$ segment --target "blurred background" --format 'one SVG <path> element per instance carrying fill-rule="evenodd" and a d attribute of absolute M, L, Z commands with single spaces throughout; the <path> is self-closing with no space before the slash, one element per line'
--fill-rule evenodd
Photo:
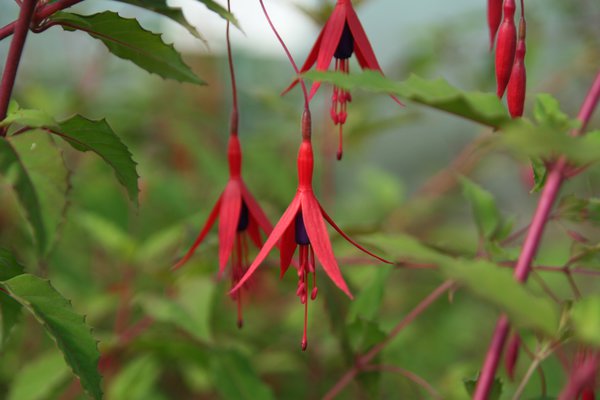
<path fill-rule="evenodd" d="M 102 44 L 87 36 L 54 28 L 28 38 L 14 96 L 23 108 L 39 108 L 60 119 L 79 113 L 91 119 L 105 118 L 131 150 L 139 168 L 141 196 L 139 209 L 131 205 L 108 167 L 96 157 L 63 149 L 64 161 L 72 172 L 69 206 L 63 217 L 58 211 L 54 250 L 41 259 L 36 257 L 28 227 L 12 193 L 3 181 L 0 193 L 0 243 L 15 251 L 32 272 L 48 277 L 86 318 L 100 342 L 107 399 L 174 399 L 251 398 L 314 399 L 322 397 L 353 363 L 353 357 L 369 349 L 444 278 L 437 271 L 404 269 L 367 263 L 360 253 L 332 234 L 343 272 L 357 298 L 352 303 L 320 272 L 320 297 L 310 305 L 308 352 L 300 352 L 304 308 L 295 296 L 296 278 L 292 271 L 280 281 L 275 255 L 259 270 L 245 299 L 245 327 L 237 330 L 235 304 L 227 297 L 228 283 L 216 281 L 217 243 L 215 230 L 185 267 L 174 273 L 169 269 L 192 243 L 227 181 L 226 148 L 231 97 L 224 42 L 225 21 L 195 1 L 178 0 L 168 4 L 181 6 L 206 40 L 205 44 L 174 23 L 140 9 L 108 1 L 87 1 L 72 9 L 85 14 L 111 8 L 126 17 L 136 17 L 146 29 L 163 33 L 163 39 L 184 53 L 185 60 L 208 85 L 202 86 L 165 81 L 109 54 Z M 472 255 L 478 251 L 477 231 L 469 207 L 455 181 L 455 173 L 467 175 L 494 194 L 501 212 L 519 228 L 527 224 L 537 200 L 526 165 L 507 154 L 480 146 L 479 138 L 492 132 L 461 119 L 409 103 L 403 109 L 386 96 L 356 91 L 349 106 L 344 160 L 335 162 L 336 132 L 328 116 L 331 88 L 325 85 L 312 102 L 317 161 L 315 182 L 318 197 L 337 223 L 353 236 L 364 237 L 375 232 L 411 234 L 430 245 L 450 253 Z M 244 178 L 274 224 L 293 196 L 296 186 L 295 158 L 300 137 L 301 95 L 299 88 L 284 97 L 279 96 L 294 74 L 264 19 L 257 1 L 233 1 L 232 10 L 245 32 L 233 31 L 234 56 L 240 99 L 240 137 L 244 154 Z M 389 0 L 365 0 L 354 4 L 386 75 L 397 81 L 414 74 L 427 78 L 442 77 L 463 90 L 495 91 L 493 57 L 488 48 L 485 2 L 472 0 L 412 2 Z M 448 399 L 468 398 L 463 381 L 478 373 L 498 312 L 461 290 L 441 300 L 407 328 L 379 355 L 379 363 L 395 365 L 420 375 Z M 600 62 L 600 7 L 597 1 L 526 0 L 528 32 L 526 115 L 531 112 L 534 93 L 547 92 L 558 98 L 563 109 L 574 117 Z M 12 399 L 68 399 L 82 397 L 57 350 L 34 321 L 25 321 L 12 336 L 0 359 L 0 392 Z M 303 63 L 334 1 L 267 0 L 267 7 L 298 63 Z M 366 373 L 347 387 L 340 398 L 429 399 L 421 388 L 397 373 Z M 565 222 L 551 223 L 537 262 L 558 266 L 570 257 L 571 245 L 565 238 Z M 598 167 L 566 186 L 582 196 L 598 196 Z M 553 358 L 544 364 L 548 393 L 556 395 L 565 381 L 559 363 Z M 18 9 L 12 0 L 0 0 L 0 26 L 15 19 Z M 566 297 L 570 290 L 563 277 L 547 274 L 547 282 Z M 532 396 L 540 392 L 537 375 L 527 389 Z M 584 227 L 591 241 L 600 239 L 596 227 Z M 0 42 L 0 60 L 5 60 L 9 39 Z M 39 389 L 24 398 L 24 387 L 34 385 Z M 21 144 L 31 146 L 41 139 L 33 136 Z M 503 377 L 507 394 L 515 385 Z M 582 290 L 592 290 L 591 282 L 580 282 Z M 518 241 L 506 253 L 518 253 Z M 527 367 L 526 361 L 518 366 L 521 375 Z M 590 126 L 598 127 L 598 114 Z M 359 70 L 353 59 L 350 70 Z"/>

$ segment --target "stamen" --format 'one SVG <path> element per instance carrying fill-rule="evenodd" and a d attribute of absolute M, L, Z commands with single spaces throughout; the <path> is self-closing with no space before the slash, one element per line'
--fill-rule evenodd
<path fill-rule="evenodd" d="M 318 292 L 318 289 L 316 285 L 316 268 L 314 254 L 312 247 L 309 247 L 310 260 L 309 269 L 311 270 L 313 277 L 313 287 L 311 293 L 311 300 L 315 300 L 317 296 Z"/>
<path fill-rule="evenodd" d="M 302 348 L 302 351 L 306 351 L 308 343 L 307 338 L 307 324 L 308 306 L 308 302 L 303 303 L 305 307 L 304 318 L 304 324 L 303 335 L 301 344 Z"/>

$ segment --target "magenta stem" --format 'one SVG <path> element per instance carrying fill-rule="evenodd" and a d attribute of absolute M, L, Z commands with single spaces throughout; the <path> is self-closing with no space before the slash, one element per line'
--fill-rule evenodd
<path fill-rule="evenodd" d="M 309 104 L 307 88 L 303 79 L 300 75 L 300 71 L 291 54 L 285 43 L 278 32 L 270 18 L 270 17 L 263 2 L 263 0 L 259 0 L 261 6 L 264 14 L 271 28 L 284 50 L 294 70 L 298 76 L 299 81 L 301 85 L 304 96 L 305 108 L 306 111 L 309 111 Z"/>
<path fill-rule="evenodd" d="M 525 283 L 531 270 L 531 263 L 539 247 L 541 240 L 550 212 L 559 192 L 568 164 L 566 157 L 560 157 L 551 169 L 540 198 L 514 272 L 515 279 Z M 510 327 L 506 315 L 501 315 L 498 321 L 487 353 L 473 399 L 478 400 L 486 400 L 489 394 Z M 596 77 L 581 107 L 578 117 L 582 127 L 572 131 L 570 135 L 577 136 L 583 134 L 600 98 L 600 71 Z"/>
<path fill-rule="evenodd" d="M 0 121 L 6 118 L 8 110 L 9 103 L 14 86 L 17 72 L 30 24 L 33 18 L 35 8 L 37 0 L 24 0 L 21 5 L 19 16 L 14 29 L 14 36 L 11 42 L 4 70 L 0 84 Z M 0 128 L 0 136 L 6 136 L 6 128 Z"/>
<path fill-rule="evenodd" d="M 35 21 L 41 21 L 47 18 L 56 12 L 72 6 L 85 0 L 63 0 L 48 4 L 43 6 L 36 10 L 35 15 L 33 19 Z M 16 28 L 17 21 L 14 21 L 0 28 L 0 40 L 1 40 L 13 34 Z"/>

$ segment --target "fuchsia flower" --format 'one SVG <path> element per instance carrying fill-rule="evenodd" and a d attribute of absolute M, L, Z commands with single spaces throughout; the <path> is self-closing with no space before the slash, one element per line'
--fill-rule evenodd
<path fill-rule="evenodd" d="M 577 399 L 584 400 L 594 400 L 595 396 L 595 389 L 597 382 L 597 377 L 600 367 L 600 354 L 591 350 L 583 349 L 576 354 L 568 381 L 558 398 L 560 400 L 573 400 Z"/>
<path fill-rule="evenodd" d="M 218 233 L 219 249 L 219 269 L 218 276 L 222 277 L 228 262 L 231 258 L 231 279 L 232 285 L 237 287 L 248 266 L 248 238 L 259 250 L 262 246 L 261 229 L 266 236 L 272 232 L 272 226 L 258 203 L 247 188 L 241 176 L 241 161 L 242 157 L 240 144 L 236 131 L 230 135 L 228 147 L 228 156 L 230 179 L 210 214 L 204 226 L 192 246 L 185 255 L 172 269 L 178 269 L 187 262 L 204 239 L 218 217 L 219 221 Z M 238 327 L 243 326 L 241 292 L 237 291 L 231 295 L 238 305 Z"/>
<path fill-rule="evenodd" d="M 296 267 L 298 275 L 298 288 L 296 293 L 305 307 L 303 339 L 301 343 L 304 351 L 307 347 L 307 326 L 309 275 L 312 275 L 311 300 L 315 299 L 317 295 L 315 257 L 319 261 L 326 273 L 334 283 L 338 287 L 352 299 L 352 295 L 342 275 L 332 249 L 324 219 L 349 242 L 362 251 L 384 262 L 389 262 L 373 254 L 348 237 L 335 223 L 320 205 L 314 194 L 312 186 L 313 166 L 314 166 L 312 145 L 310 139 L 310 116 L 306 111 L 302 118 L 303 130 L 303 138 L 300 148 L 297 162 L 298 168 L 298 188 L 295 196 L 275 227 L 255 259 L 244 275 L 230 293 L 236 293 L 252 275 L 262 263 L 270 251 L 279 243 L 280 251 L 281 278 L 285 274 L 291 262 L 295 250 L 299 246 L 299 261 Z"/>
<path fill-rule="evenodd" d="M 371 45 L 350 0 L 338 0 L 332 13 L 322 30 L 300 71 L 302 73 L 310 70 L 315 63 L 317 71 L 327 71 L 333 58 L 335 58 L 335 71 L 340 71 L 344 73 L 349 73 L 349 59 L 354 53 L 362 69 L 376 70 L 383 74 Z M 352 100 L 351 94 L 344 89 L 334 86 L 330 114 L 335 125 L 339 125 L 339 146 L 337 154 L 338 161 L 342 156 L 342 128 L 347 118 L 347 103 Z M 317 81 L 312 84 L 309 98 L 311 99 L 319 88 L 321 83 Z M 300 81 L 296 78 L 283 93 L 287 93 Z M 392 97 L 398 104 L 402 104 L 393 94 Z"/>

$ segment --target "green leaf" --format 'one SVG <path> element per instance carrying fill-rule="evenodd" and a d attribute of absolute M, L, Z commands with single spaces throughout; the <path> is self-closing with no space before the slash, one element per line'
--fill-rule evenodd
<path fill-rule="evenodd" d="M 329 82 L 348 90 L 360 88 L 376 92 L 392 94 L 424 105 L 462 117 L 487 126 L 498 127 L 510 120 L 507 110 L 495 94 L 479 92 L 468 92 L 462 91 L 452 86 L 443 79 L 427 80 L 412 74 L 406 81 L 397 82 L 386 78 L 376 71 L 365 71 L 360 74 L 347 74 L 336 72 L 328 72 L 312 71 L 306 73 L 305 77 L 311 80 Z"/>
<path fill-rule="evenodd" d="M 600 348 L 600 296 L 594 295 L 583 299 L 574 304 L 571 310 L 571 319 L 573 323 L 574 330 L 576 337 L 585 342 Z"/>
<path fill-rule="evenodd" d="M 107 397 L 113 400 L 145 400 L 153 398 L 156 391 L 156 385 L 161 371 L 159 362 L 151 355 L 144 355 L 132 361 L 125 366 L 114 380 L 109 389 Z"/>
<path fill-rule="evenodd" d="M 478 229 L 480 236 L 491 239 L 501 223 L 501 217 L 496 205 L 495 199 L 489 192 L 465 177 L 461 176 L 460 181 L 464 195 L 471 205 L 472 210 Z"/>
<path fill-rule="evenodd" d="M 530 192 L 531 193 L 535 193 L 540 191 L 544 187 L 546 180 L 548 171 L 545 164 L 542 159 L 536 158 L 531 159 L 532 172 L 533 170 L 534 185 Z"/>
<path fill-rule="evenodd" d="M 535 119 L 538 124 L 543 125 L 555 126 L 561 130 L 566 130 L 573 127 L 573 123 L 565 113 L 560 110 L 560 106 L 558 100 L 551 96 L 550 94 L 541 93 L 536 96 L 536 100 L 533 113 Z"/>
<path fill-rule="evenodd" d="M 418 241 L 417 239 L 408 235 L 400 234 L 378 234 L 364 235 L 360 236 L 360 243 L 369 244 L 370 248 L 377 249 L 381 249 L 385 254 L 383 255 L 386 259 L 398 262 L 409 261 L 413 261 L 427 263 L 436 263 L 441 260 L 442 261 L 446 259 L 444 255 Z"/>
<path fill-rule="evenodd" d="M 138 176 L 136 168 L 136 162 L 132 159 L 132 155 L 125 144 L 124 144 L 114 132 L 105 120 L 93 121 L 77 115 L 69 119 L 60 123 L 60 131 L 54 133 L 71 145 L 75 149 L 83 152 L 90 151 L 94 152 L 113 168 L 117 178 L 127 191 L 130 199 L 137 204 L 138 198 Z"/>
<path fill-rule="evenodd" d="M 35 187 L 42 213 L 42 217 L 47 238 L 46 245 L 42 250 L 47 253 L 55 243 L 61 226 L 64 221 L 69 203 L 68 196 L 71 186 L 70 180 L 71 174 L 65 164 L 62 151 L 56 145 L 50 136 L 45 132 L 38 130 L 12 137 L 11 142 L 20 159 L 27 171 Z"/>
<path fill-rule="evenodd" d="M 241 31 L 241 27 L 235 16 L 228 11 L 223 7 L 216 2 L 212 0 L 195 0 L 204 4 L 208 9 L 214 12 L 223 18 L 223 19 L 228 20 Z"/>
<path fill-rule="evenodd" d="M 67 363 L 80 379 L 82 386 L 94 399 L 102 399 L 101 378 L 97 369 L 99 354 L 97 343 L 93 337 L 90 329 L 85 323 L 83 317 L 73 311 L 71 304 L 50 285 L 49 281 L 27 274 L 23 274 L 0 283 L 1 287 L 35 317 L 45 328 L 63 354 Z"/>
<path fill-rule="evenodd" d="M 201 40 L 206 41 L 194 26 L 187 21 L 181 8 L 168 5 L 166 0 L 117 0 L 117 1 L 139 7 L 156 13 L 164 16 L 179 24 L 188 30 L 192 35 Z"/>
<path fill-rule="evenodd" d="M 216 350 L 211 358 L 210 369 L 212 380 L 217 390 L 224 400 L 264 400 L 275 399 L 269 387 L 261 381 L 247 358 L 238 352 L 233 350 Z"/>
<path fill-rule="evenodd" d="M 134 238 L 111 221 L 99 215 L 86 212 L 77 212 L 74 216 L 74 221 L 79 225 L 105 250 L 110 252 L 115 255 L 120 259 L 129 259 L 135 251 L 137 245 Z"/>
<path fill-rule="evenodd" d="M 358 318 L 352 323 L 347 326 L 350 343 L 356 354 L 361 354 L 376 344 L 384 340 L 388 336 L 380 327 L 378 323 L 373 321 L 362 318 Z"/>
<path fill-rule="evenodd" d="M 160 35 L 146 30 L 141 27 L 137 20 L 124 18 L 113 12 L 107 11 L 87 16 L 70 13 L 59 12 L 52 15 L 49 19 L 68 31 L 80 30 L 103 42 L 110 52 L 119 57 L 133 62 L 140 67 L 151 73 L 155 73 L 164 78 L 199 84 L 204 84 L 182 60 L 180 55 L 173 46 L 163 42 Z"/>
<path fill-rule="evenodd" d="M 57 127 L 57 122 L 50 116 L 43 111 L 34 109 L 22 109 L 15 103 L 13 103 L 5 119 L 0 122 L 0 127 L 10 126 L 8 125 L 16 124 L 33 128 L 50 127 Z"/>
<path fill-rule="evenodd" d="M 499 400 L 501 396 L 503 387 L 502 382 L 499 378 L 495 378 L 490 391 L 489 395 L 488 400 Z M 469 378 L 463 380 L 465 388 L 469 395 L 469 396 L 473 396 L 476 386 L 477 382 L 479 378 L 475 377 L 476 378 Z"/>
<path fill-rule="evenodd" d="M 493 263 L 483 260 L 472 261 L 449 258 L 439 264 L 442 271 L 447 277 L 463 285 L 477 295 L 506 312 L 513 323 L 518 326 L 537 330 L 551 337 L 556 334 L 559 324 L 559 317 L 558 312 L 549 299 L 538 297 L 528 291 L 526 287 L 515 280 L 510 269 L 502 268 Z"/>
<path fill-rule="evenodd" d="M 43 400 L 60 397 L 57 392 L 67 381 L 70 376 L 70 372 L 61 353 L 57 351 L 51 351 L 34 360 L 27 363 L 22 369 L 17 371 L 13 382 L 10 387 L 10 391 L 8 395 L 8 400 Z"/>
<path fill-rule="evenodd" d="M 12 185 L 16 193 L 20 203 L 25 212 L 27 218 L 33 229 L 39 253 L 47 247 L 47 235 L 44 224 L 39 199 L 32 180 L 28 172 L 12 146 L 6 138 L 0 138 L 0 172 Z"/>
<path fill-rule="evenodd" d="M 374 279 L 364 288 L 360 291 L 355 300 L 351 303 L 347 318 L 348 323 L 354 321 L 358 318 L 363 318 L 367 320 L 374 320 L 377 315 L 383 299 L 385 284 L 392 270 L 391 267 L 382 266 L 377 268 Z"/>
<path fill-rule="evenodd" d="M 4 292 L 0 291 L 0 300 L 1 326 L 2 326 L 0 343 L 4 345 L 9 336 L 12 329 L 18 321 L 21 315 L 21 305 Z M 24 272 L 24 268 L 14 257 L 8 250 L 0 249 L 0 281 L 7 280 L 23 273 Z"/>
<path fill-rule="evenodd" d="M 210 342 L 212 338 L 210 325 L 210 321 L 212 306 L 212 301 L 215 290 L 215 285 L 207 279 L 197 278 L 185 278 L 180 281 L 177 286 L 178 297 L 174 300 L 155 296 L 144 296 L 139 299 L 140 304 L 147 314 L 151 315 L 155 320 L 175 325 L 184 330 L 197 339 L 204 342 Z"/>

